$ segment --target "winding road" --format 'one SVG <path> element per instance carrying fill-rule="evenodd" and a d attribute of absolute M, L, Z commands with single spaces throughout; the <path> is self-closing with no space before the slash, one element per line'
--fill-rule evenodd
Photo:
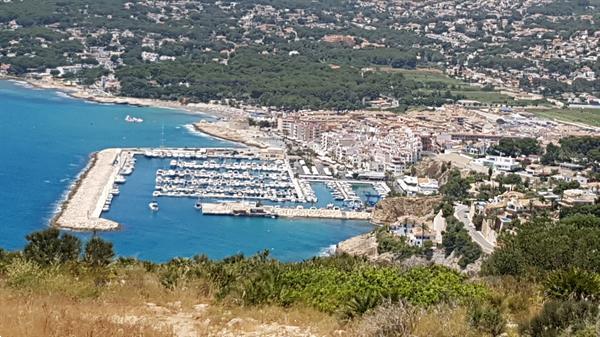
<path fill-rule="evenodd" d="M 472 240 L 478 244 L 481 248 L 483 252 L 487 254 L 491 254 L 494 250 L 495 246 L 487 240 L 485 238 L 481 232 L 476 230 L 475 226 L 469 217 L 469 207 L 465 205 L 461 204 L 455 204 L 454 209 L 455 209 L 454 216 L 460 221 L 464 224 Z"/>

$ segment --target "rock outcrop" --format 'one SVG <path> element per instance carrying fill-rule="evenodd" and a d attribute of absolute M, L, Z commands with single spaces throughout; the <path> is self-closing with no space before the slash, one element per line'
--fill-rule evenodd
<path fill-rule="evenodd" d="M 425 222 L 433 219 L 434 215 L 433 209 L 442 201 L 441 196 L 433 196 L 429 197 L 393 197 L 384 199 L 378 203 L 373 212 L 372 221 L 377 224 L 389 224 L 405 217 L 419 220 Z"/>

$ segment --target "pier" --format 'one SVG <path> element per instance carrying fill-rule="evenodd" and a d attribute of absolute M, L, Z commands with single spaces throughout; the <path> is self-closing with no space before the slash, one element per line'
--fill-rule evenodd
<path fill-rule="evenodd" d="M 296 217 L 313 218 L 341 219 L 352 220 L 371 220 L 371 213 L 360 211 L 353 211 L 337 209 L 309 208 L 283 208 L 269 205 L 261 206 L 257 206 L 253 203 L 241 202 L 228 202 L 226 203 L 202 203 L 202 212 L 206 215 L 219 215 L 242 216 L 255 216 L 259 215 L 265 217 L 285 217 L 292 218 Z"/>
<path fill-rule="evenodd" d="M 106 219 L 100 217 L 107 200 L 111 194 L 115 180 L 123 166 L 125 154 L 122 149 L 105 149 L 95 154 L 87 169 L 80 177 L 73 187 L 68 196 L 59 213 L 53 222 L 57 227 L 75 230 L 114 230 L 118 228 L 119 224 L 113 221 Z"/>

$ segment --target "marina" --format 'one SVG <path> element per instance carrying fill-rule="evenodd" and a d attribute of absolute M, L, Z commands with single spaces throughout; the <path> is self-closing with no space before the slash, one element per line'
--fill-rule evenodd
<path fill-rule="evenodd" d="M 34 90 L 21 87 L 7 81 L 0 81 L 0 98 L 4 104 L 0 118 L 0 126 L 6 145 L 3 149 L 8 160 L 0 171 L 0 199 L 3 203 L 0 212 L 5 222 L 0 228 L 0 246 L 12 250 L 22 249 L 26 243 L 25 235 L 55 224 L 59 213 L 65 213 L 69 200 L 78 203 L 73 197 L 76 186 L 85 184 L 84 178 L 97 176 L 89 171 L 93 161 L 91 154 L 104 149 L 134 149 L 136 162 L 133 173 L 123 176 L 125 182 L 109 184 L 101 176 L 96 178 L 108 187 L 118 186 L 119 194 L 113 197 L 109 210 L 100 212 L 100 218 L 118 225 L 117 230 L 96 230 L 98 236 L 114 243 L 117 254 L 161 263 L 175 257 L 191 257 L 197 254 L 204 254 L 216 260 L 239 253 L 250 255 L 268 248 L 273 257 L 283 261 L 298 261 L 312 257 L 333 244 L 366 232 L 372 228 L 368 221 L 350 221 L 338 219 L 241 217 L 204 215 L 195 206 L 198 198 L 158 197 L 159 211 L 151 211 L 149 207 L 155 187 L 156 170 L 170 168 L 170 158 L 148 157 L 144 155 L 144 149 L 225 148 L 233 150 L 241 146 L 189 130 L 186 126 L 211 117 L 174 110 L 132 106 L 96 104 L 61 96 L 51 90 Z M 98 196 L 89 204 L 79 204 L 79 208 L 93 209 L 97 202 L 103 208 L 106 198 Z M 83 240 L 90 240 L 94 227 L 72 233 Z M 316 207 L 326 207 L 328 200 L 321 190 L 316 190 L 320 200 Z M 123 119 L 128 115 L 143 118 L 143 123 L 126 123 Z M 300 203 L 276 203 L 286 207 L 295 207 Z M 68 228 L 72 223 L 61 220 L 62 228 Z M 219 200 L 201 200 L 201 202 L 219 202 Z M 275 203 L 263 199 L 261 203 Z"/>
<path fill-rule="evenodd" d="M 161 198 L 188 198 L 197 200 L 193 207 L 204 214 L 258 217 L 295 217 L 366 220 L 370 219 L 370 208 L 375 204 L 368 198 L 374 196 L 377 201 L 389 193 L 389 188 L 382 182 L 367 183 L 354 181 L 330 180 L 305 180 L 296 177 L 284 151 L 280 149 L 196 148 L 125 148 L 121 149 L 106 149 L 95 154 L 89 168 L 74 187 L 54 223 L 60 227 L 78 230 L 113 230 L 119 227 L 118 223 L 102 218 L 102 214 L 110 212 L 113 201 L 120 195 L 120 188 L 135 169 L 137 156 L 163 163 L 161 168 L 156 169 L 154 177 L 154 189 L 148 197 L 148 209 L 152 212 L 159 212 Z M 326 200 L 320 200 L 313 188 L 316 184 L 325 184 L 327 193 Z M 367 198 L 359 196 L 355 190 L 357 185 L 367 184 L 372 192 L 366 193 Z M 319 185 L 321 197 L 324 190 Z"/>

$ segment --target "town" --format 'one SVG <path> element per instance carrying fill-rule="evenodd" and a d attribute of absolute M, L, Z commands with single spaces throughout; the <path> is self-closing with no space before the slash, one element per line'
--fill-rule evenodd
<path fill-rule="evenodd" d="M 566 108 L 589 109 L 598 108 L 600 33 L 595 25 L 594 4 L 588 1 L 573 2 L 488 0 L 484 1 L 363 1 L 333 2 L 326 8 L 306 6 L 292 1 L 288 7 L 275 3 L 241 4 L 235 2 L 169 1 L 152 1 L 128 2 L 118 9 L 95 5 L 76 10 L 59 7 L 53 8 L 55 13 L 68 13 L 78 18 L 95 18 L 84 25 L 75 25 L 41 13 L 20 18 L 18 13 L 27 11 L 33 3 L 7 0 L 2 5 L 14 13 L 1 21 L 0 72 L 6 75 L 28 76 L 35 79 L 58 80 L 67 85 L 82 85 L 88 88 L 88 95 L 118 95 L 172 99 L 176 95 L 191 100 L 246 103 L 289 109 L 324 107 L 339 109 L 374 106 L 380 108 L 402 108 L 420 104 L 440 106 L 449 100 L 475 105 L 529 106 L 535 113 L 557 116 L 555 109 Z M 253 56 L 274 62 L 287 62 L 286 68 L 308 66 L 319 77 L 327 72 L 346 70 L 364 76 L 370 72 L 389 72 L 417 82 L 417 87 L 426 90 L 411 90 L 411 98 L 395 90 L 372 87 L 373 94 L 343 86 L 358 96 L 327 102 L 320 94 L 310 93 L 314 100 L 302 99 L 299 92 L 291 91 L 284 98 L 269 88 L 251 86 L 248 92 L 240 92 L 225 81 L 221 90 L 203 87 L 202 80 L 187 76 L 176 65 L 185 66 L 189 60 L 203 65 L 199 70 L 211 79 L 213 69 L 227 69 L 242 82 L 247 81 L 235 67 L 252 68 L 253 64 L 241 59 Z M 423 76 L 402 70 L 434 67 L 458 81 L 448 83 L 436 73 L 424 87 Z M 215 17 L 223 17 L 222 27 L 213 26 Z M 231 93 L 226 98 L 219 94 L 224 88 Z M 311 66 L 324 62 L 329 66 L 324 68 Z M 562 118 L 573 118 L 565 109 Z M 32 30 L 31 24 L 43 24 Z M 344 61 L 344 54 L 352 56 Z M 196 19 L 203 23 L 194 25 Z"/>

